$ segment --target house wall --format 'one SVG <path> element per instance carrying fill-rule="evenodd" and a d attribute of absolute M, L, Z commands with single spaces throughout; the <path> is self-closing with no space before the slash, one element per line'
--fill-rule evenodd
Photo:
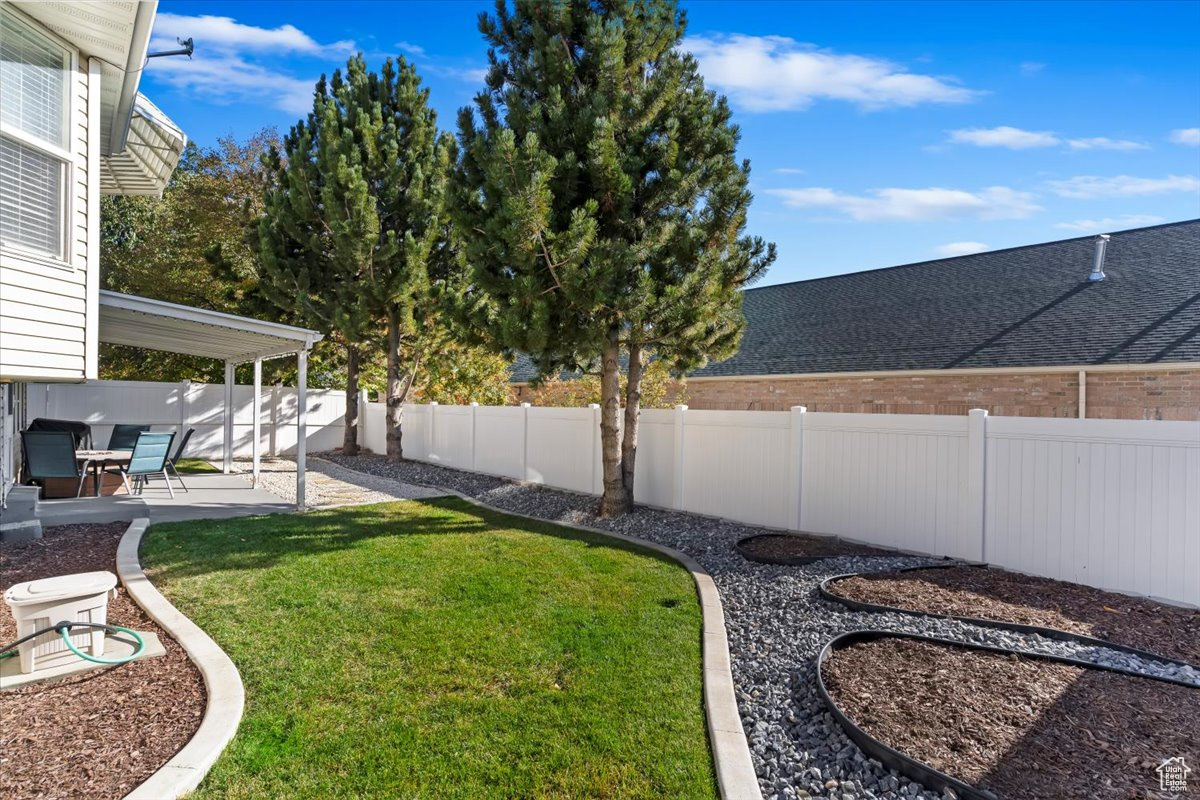
<path fill-rule="evenodd" d="M 86 60 L 81 62 L 75 50 L 70 85 L 71 118 L 69 144 L 73 159 L 67 171 L 69 229 L 64 262 L 40 258 L 0 249 L 0 380 L 81 380 L 88 376 L 89 367 L 94 370 L 94 356 L 88 360 L 89 347 L 93 353 L 97 344 L 88 337 L 88 314 L 98 314 L 97 305 L 89 302 L 89 274 L 99 266 L 91 262 L 99 248 L 88 246 L 99 241 L 98 219 L 89 224 L 89 210 L 96 202 L 89 192 L 98 192 L 98 137 L 89 126 L 89 105 L 96 109 L 99 89 L 98 72 L 91 78 Z"/>
<path fill-rule="evenodd" d="M 1080 401 L 1078 370 L 1065 373 L 908 375 L 869 377 L 716 379 L 688 381 L 686 402 L 692 409 L 753 410 L 775 411 L 803 404 L 811 411 L 825 412 L 964 415 L 972 408 L 984 408 L 994 415 L 1032 417 L 1079 417 Z M 1085 402 L 1087 418 L 1179 420 L 1200 420 L 1200 369 L 1114 372 L 1092 370 L 1086 373 Z"/>

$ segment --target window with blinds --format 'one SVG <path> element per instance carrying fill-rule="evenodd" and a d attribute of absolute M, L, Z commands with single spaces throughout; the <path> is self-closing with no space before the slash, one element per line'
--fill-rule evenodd
<path fill-rule="evenodd" d="M 0 244 L 28 249 L 57 258 L 64 256 L 66 166 L 65 153 L 68 125 L 67 89 L 69 56 L 67 52 L 6 9 L 0 7 Z"/>

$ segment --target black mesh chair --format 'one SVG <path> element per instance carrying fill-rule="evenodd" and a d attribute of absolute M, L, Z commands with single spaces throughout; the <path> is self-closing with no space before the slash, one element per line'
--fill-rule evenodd
<path fill-rule="evenodd" d="M 107 446 L 107 450 L 132 450 L 140 433 L 149 432 L 151 425 L 115 424 Z"/>
<path fill-rule="evenodd" d="M 88 473 L 88 463 L 80 464 L 76 457 L 74 436 L 68 431 L 33 431 L 27 430 L 21 432 L 22 444 L 26 467 L 25 479 L 41 485 L 45 489 L 45 480 L 70 478 L 78 481 L 75 496 L 79 496 Z"/>

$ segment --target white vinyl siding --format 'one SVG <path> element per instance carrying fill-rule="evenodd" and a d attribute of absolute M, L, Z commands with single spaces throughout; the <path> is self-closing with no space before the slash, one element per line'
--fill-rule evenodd
<path fill-rule="evenodd" d="M 0 245 L 29 250 L 36 254 L 70 262 L 65 226 L 67 210 L 66 184 L 71 156 L 67 141 L 70 121 L 69 83 L 71 58 L 70 53 L 6 9 L 0 9 L 0 118 Z"/>
<path fill-rule="evenodd" d="M 19 241 L 9 244 L 7 231 L 0 246 L 0 380 L 32 379 L 78 381 L 87 377 L 85 331 L 89 316 L 99 312 L 88 308 L 87 278 L 97 266 L 89 256 L 89 241 L 100 233 L 89 217 L 89 196 L 98 181 L 88 164 L 90 133 L 88 107 L 90 84 L 86 64 L 80 69 L 74 51 L 66 51 L 71 68 L 65 75 L 61 104 L 65 117 L 57 128 L 47 121 L 41 131 L 59 131 L 61 144 L 37 147 L 30 132 L 9 122 L 33 106 L 6 106 L 3 130 L 6 157 L 13 143 L 59 159 L 62 177 L 59 186 L 57 256 L 28 242 Z M 5 9 L 2 32 L 6 47 L 16 14 Z M 22 214 L 32 214 L 30 198 L 21 197 Z M 10 220 L 8 196 L 0 191 L 6 206 L 0 216 Z M 5 72 L 3 95 L 8 98 L 10 73 Z M 36 130 L 36 123 L 28 119 L 18 124 Z M 36 26 L 21 17 L 19 22 L 29 30 Z"/>

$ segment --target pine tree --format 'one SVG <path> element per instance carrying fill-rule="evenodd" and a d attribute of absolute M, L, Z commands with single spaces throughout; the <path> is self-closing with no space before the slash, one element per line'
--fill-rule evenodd
<path fill-rule="evenodd" d="M 453 211 L 472 285 L 466 295 L 468 316 L 502 348 L 527 352 L 544 376 L 566 369 L 599 370 L 602 400 L 601 425 L 604 474 L 603 516 L 619 515 L 631 507 L 643 368 L 652 357 L 680 372 L 734 352 L 744 324 L 739 289 L 759 278 L 775 258 L 774 246 L 745 234 L 749 164 L 735 159 L 739 134 L 725 99 L 705 89 L 694 58 L 680 51 L 686 17 L 671 0 L 516 0 L 513 10 L 498 0 L 494 16 L 480 16 L 480 30 L 490 46 L 486 89 L 459 116 L 460 159 L 455 172 Z M 627 365 L 623 435 L 620 417 L 622 355 Z"/>
<path fill-rule="evenodd" d="M 271 154 L 271 165 L 279 179 L 269 194 L 260 228 L 264 271 L 283 301 L 300 302 L 341 336 L 348 344 L 348 373 L 357 363 L 358 349 L 371 343 L 372 331 L 386 327 L 387 369 L 388 459 L 402 458 L 402 408 L 424 354 L 437 343 L 431 330 L 437 320 L 436 291 L 449 277 L 452 260 L 446 255 L 445 180 L 454 145 L 451 136 L 438 137 L 436 118 L 414 67 L 402 59 L 385 61 L 379 74 L 369 72 L 361 54 L 350 59 L 344 74 L 337 69 L 327 83 L 323 75 L 316 87 L 313 112 L 286 136 L 284 152 Z M 347 376 L 347 406 L 357 408 L 357 381 Z"/>

